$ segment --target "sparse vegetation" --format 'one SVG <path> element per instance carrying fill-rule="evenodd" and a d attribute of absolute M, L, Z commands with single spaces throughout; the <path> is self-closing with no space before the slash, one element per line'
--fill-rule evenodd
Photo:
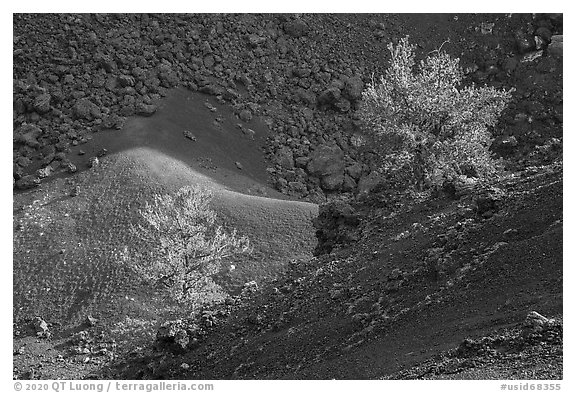
<path fill-rule="evenodd" d="M 397 173 L 404 181 L 404 187 L 415 186 L 420 189 L 433 185 L 440 185 L 445 181 L 460 175 L 472 177 L 485 177 L 495 172 L 496 164 L 489 151 L 492 140 L 489 128 L 494 126 L 511 98 L 511 90 L 498 90 L 492 87 L 463 86 L 464 75 L 458 59 L 452 58 L 440 48 L 420 62 L 419 68 L 415 70 L 415 47 L 405 36 L 396 46 L 389 44 L 391 55 L 390 65 L 378 81 L 373 79 L 363 93 L 363 99 L 359 113 L 364 124 L 376 137 L 381 160 L 381 170 L 385 173 Z"/>
<path fill-rule="evenodd" d="M 176 300 L 184 300 L 191 297 L 209 283 L 210 277 L 219 271 L 222 260 L 238 253 L 247 253 L 251 251 L 250 241 L 247 237 L 238 235 L 235 229 L 230 231 L 217 224 L 217 215 L 210 207 L 211 193 L 199 188 L 183 187 L 174 195 L 155 195 L 154 200 L 139 212 L 147 224 L 138 226 L 135 230 L 140 237 L 155 245 L 155 257 L 152 263 L 137 267 L 139 272 L 147 279 L 157 284 L 167 286 Z"/>

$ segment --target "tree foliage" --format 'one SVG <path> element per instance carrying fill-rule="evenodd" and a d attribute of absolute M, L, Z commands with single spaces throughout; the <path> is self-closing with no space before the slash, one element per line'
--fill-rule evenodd
<path fill-rule="evenodd" d="M 174 297 L 181 300 L 191 297 L 209 282 L 211 276 L 220 270 L 222 260 L 235 254 L 252 252 L 248 237 L 238 235 L 236 230 L 227 230 L 217 223 L 217 214 L 209 207 L 212 196 L 208 191 L 199 188 L 185 187 L 177 191 L 175 195 L 155 195 L 152 203 L 147 203 L 140 213 L 146 225 L 139 225 L 137 229 L 139 236 L 153 246 L 155 258 L 152 262 L 139 268 L 141 274 L 152 281 L 170 288 Z"/>
<path fill-rule="evenodd" d="M 446 180 L 459 175 L 482 177 L 492 174 L 496 168 L 489 149 L 493 140 L 489 128 L 495 126 L 501 113 L 510 101 L 512 91 L 498 90 L 492 87 L 463 86 L 464 75 L 458 59 L 451 58 L 445 51 L 437 50 L 416 65 L 414 47 L 405 36 L 396 46 L 389 44 L 391 60 L 388 68 L 378 81 L 372 80 L 363 93 L 363 98 L 359 111 L 362 122 L 376 138 L 382 172 L 398 172 L 405 177 L 408 184 L 420 187 L 441 184 Z"/>

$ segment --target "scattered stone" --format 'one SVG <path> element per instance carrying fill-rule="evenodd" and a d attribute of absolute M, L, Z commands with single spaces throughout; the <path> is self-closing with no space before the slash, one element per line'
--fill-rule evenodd
<path fill-rule="evenodd" d="M 100 163 L 98 158 L 96 157 L 91 157 L 89 160 L 88 166 L 91 168 L 95 168 L 95 167 L 99 166 Z"/>
<path fill-rule="evenodd" d="M 53 174 L 54 170 L 53 170 L 52 166 L 47 166 L 47 167 L 39 169 L 36 172 L 37 176 L 41 179 L 46 178 Z"/>
<path fill-rule="evenodd" d="M 41 114 L 49 112 L 51 108 L 50 103 L 51 99 L 51 95 L 48 93 L 43 93 L 35 98 L 33 106 L 36 111 Z"/>
<path fill-rule="evenodd" d="M 77 172 L 77 166 L 70 162 L 67 162 L 64 166 L 65 170 L 69 173 L 73 173 Z"/>
<path fill-rule="evenodd" d="M 503 70 L 509 73 L 513 72 L 516 68 L 519 62 L 517 58 L 515 57 L 509 57 L 503 62 L 502 66 Z"/>
<path fill-rule="evenodd" d="M 99 150 L 96 155 L 97 155 L 98 159 L 99 158 L 106 156 L 108 152 L 107 149 L 103 148 Z"/>
<path fill-rule="evenodd" d="M 535 333 L 539 333 L 543 331 L 552 325 L 555 321 L 551 319 L 545 317 L 535 311 L 531 311 L 527 316 L 523 324 L 522 331 L 524 335 L 534 334 Z"/>
<path fill-rule="evenodd" d="M 247 128 L 242 128 L 242 132 L 253 140 L 255 139 L 256 132 L 254 130 Z"/>
<path fill-rule="evenodd" d="M 35 332 L 38 337 L 49 337 L 49 333 L 50 334 L 48 325 L 46 321 L 39 317 L 35 317 L 32 322 L 32 326 Z"/>
<path fill-rule="evenodd" d="M 183 133 L 184 137 L 196 143 L 197 139 L 193 133 L 191 131 L 185 130 Z"/>
<path fill-rule="evenodd" d="M 240 162 L 236 161 L 235 164 L 238 169 L 241 170 L 243 169 L 243 166 Z"/>
<path fill-rule="evenodd" d="M 36 125 L 24 123 L 15 131 L 15 141 L 26 145 L 33 148 L 36 148 L 40 146 L 40 144 L 37 139 L 39 137 L 43 134 L 43 131 L 38 127 Z"/>
<path fill-rule="evenodd" d="M 80 186 L 76 185 L 70 192 L 70 196 L 73 197 L 75 197 L 79 195 L 80 193 Z"/>
<path fill-rule="evenodd" d="M 212 103 L 206 102 L 204 104 L 206 108 L 207 108 L 212 112 L 216 112 L 217 110 L 218 109 L 211 104 Z"/>

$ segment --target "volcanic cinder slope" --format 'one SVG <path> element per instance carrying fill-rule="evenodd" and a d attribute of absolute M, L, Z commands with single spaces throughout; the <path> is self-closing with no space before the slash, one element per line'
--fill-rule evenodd
<path fill-rule="evenodd" d="M 14 195 L 14 316 L 16 321 L 39 316 L 50 322 L 66 325 L 76 323 L 90 313 L 113 322 L 133 312 L 138 316 L 149 315 L 154 320 L 155 310 L 166 312 L 167 305 L 161 303 L 149 289 L 141 283 L 130 267 L 145 262 L 146 248 L 131 229 L 141 221 L 139 210 L 156 193 L 171 193 L 184 186 L 196 185 L 211 191 L 213 195 L 212 205 L 225 225 L 232 226 L 250 237 L 254 246 L 253 255 L 230 261 L 238 267 L 234 272 L 224 272 L 218 280 L 231 293 L 249 280 L 261 281 L 274 275 L 291 259 L 309 256 L 316 242 L 310 219 L 317 214 L 317 206 L 309 203 L 263 197 L 279 194 L 262 183 L 266 175 L 259 146 L 261 134 L 247 136 L 231 124 L 231 114 L 223 110 L 213 114 L 202 101 L 202 96 L 176 90 L 163 101 L 157 114 L 151 118 L 134 118 L 123 130 L 97 134 L 90 145 L 76 147 L 74 154 L 84 147 L 86 155 L 77 156 L 78 168 L 85 168 L 89 157 L 99 149 L 106 148 L 109 153 L 100 159 L 100 165 L 68 177 L 60 177 L 46 183 L 39 189 Z M 185 138 L 182 131 L 190 131 L 197 137 L 196 141 Z M 78 186 L 79 196 L 70 196 L 70 191 Z M 242 170 L 236 167 L 236 162 L 241 162 Z"/>

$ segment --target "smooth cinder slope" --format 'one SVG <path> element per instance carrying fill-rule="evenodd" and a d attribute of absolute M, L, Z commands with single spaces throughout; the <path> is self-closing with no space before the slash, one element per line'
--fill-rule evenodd
<path fill-rule="evenodd" d="M 314 246 L 315 240 L 310 220 L 316 213 L 317 205 L 302 202 L 279 200 L 241 194 L 231 190 L 196 172 L 187 165 L 164 154 L 148 148 L 135 148 L 105 157 L 99 166 L 67 179 L 57 179 L 32 192 L 14 195 L 14 319 L 41 316 L 48 320 L 64 323 L 77 321 L 89 313 L 113 320 L 127 310 L 136 310 L 136 314 L 155 313 L 154 296 L 132 271 L 133 264 L 146 263 L 147 245 L 140 242 L 131 228 L 141 220 L 138 210 L 156 193 L 168 193 L 188 185 L 197 185 L 211 190 L 214 196 L 213 206 L 225 224 L 233 225 L 241 233 L 250 237 L 255 249 L 253 256 L 230 262 L 238 266 L 234 272 L 223 274 L 219 281 L 230 290 L 250 280 L 261 281 L 275 274 L 291 259 L 308 256 Z M 75 197 L 69 196 L 70 190 L 78 185 L 81 193 Z"/>

